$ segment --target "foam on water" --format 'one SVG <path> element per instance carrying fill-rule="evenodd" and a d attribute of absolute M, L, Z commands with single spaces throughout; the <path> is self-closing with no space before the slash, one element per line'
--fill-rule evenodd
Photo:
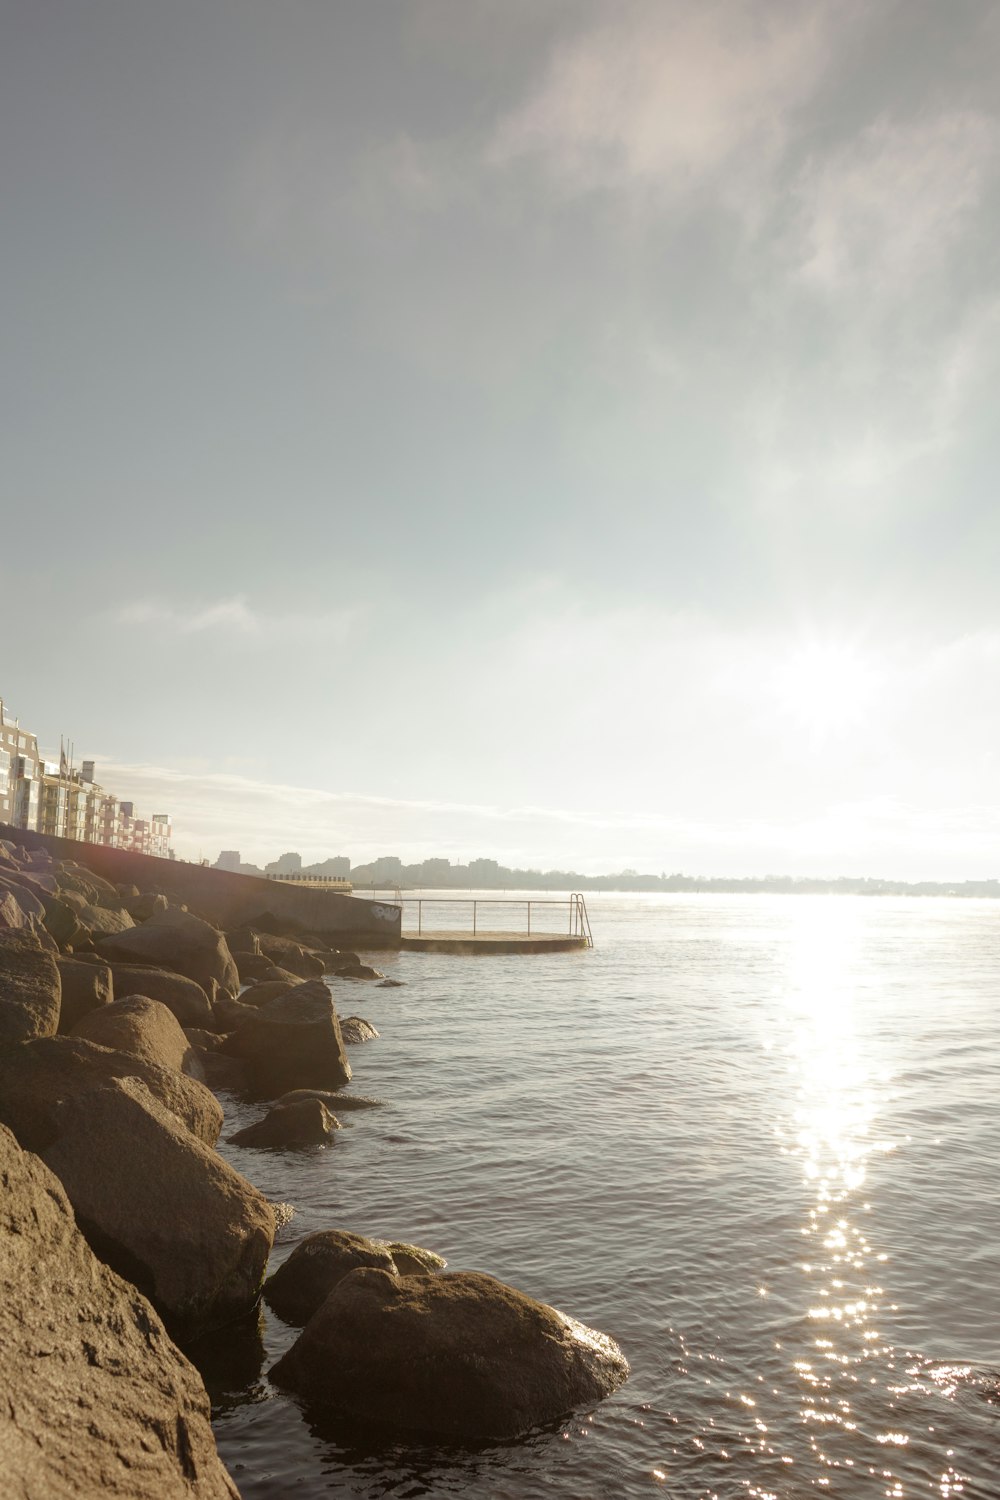
<path fill-rule="evenodd" d="M 346 1115 L 333 1147 L 289 1154 L 222 1148 L 270 1197 L 296 1205 L 271 1262 L 276 1264 L 304 1234 L 325 1226 L 422 1244 L 446 1256 L 450 1269 L 487 1270 L 618 1340 L 631 1362 L 632 1379 L 611 1399 L 523 1442 L 467 1453 L 344 1444 L 337 1432 L 309 1424 L 293 1400 L 268 1385 L 253 1338 L 208 1365 L 219 1446 L 246 1500 L 297 1496 L 633 1497 L 658 1489 L 679 1500 L 697 1497 L 958 1497 L 991 1500 L 999 1494 L 1000 1412 L 989 1401 L 988 1369 L 1000 1363 L 1000 1068 L 996 1008 L 1000 985 L 1000 904 L 979 901 L 603 895 L 588 899 L 597 948 L 581 954 L 460 958 L 411 953 L 376 960 L 404 989 L 333 982 L 340 1012 L 365 1014 L 382 1038 L 353 1050 L 354 1089 L 392 1101 L 389 1108 Z M 264 1371 L 296 1335 L 265 1313 Z M 234 1104 L 226 1133 L 255 1114 Z"/>

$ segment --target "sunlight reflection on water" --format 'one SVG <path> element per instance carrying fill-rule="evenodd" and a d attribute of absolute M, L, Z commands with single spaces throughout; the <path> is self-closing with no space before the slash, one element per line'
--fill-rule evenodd
<path fill-rule="evenodd" d="M 220 1403 L 217 1433 L 247 1500 L 326 1496 L 455 1495 L 482 1500 L 639 1496 L 654 1487 L 678 1500 L 799 1500 L 811 1493 L 847 1500 L 996 1499 L 997 1415 L 980 1361 L 996 1357 L 990 1321 L 1000 1276 L 1000 1232 L 993 1185 L 1000 1144 L 994 1002 L 1000 976 L 997 904 L 818 898 L 604 898 L 590 902 L 598 947 L 592 954 L 474 960 L 406 954 L 379 964 L 408 983 L 402 990 L 341 989 L 338 1004 L 371 1017 L 384 1039 L 353 1052 L 356 1090 L 391 1099 L 391 1109 L 347 1117 L 334 1149 L 296 1155 L 222 1149 L 270 1195 L 297 1204 L 275 1259 L 311 1229 L 332 1225 L 423 1243 L 447 1256 L 451 1268 L 489 1270 L 618 1340 L 630 1361 L 633 1377 L 612 1399 L 522 1443 L 464 1456 L 437 1451 L 351 1453 L 260 1379 Z M 270 1316 L 264 1329 L 268 1364 L 288 1345 L 293 1333 Z"/>

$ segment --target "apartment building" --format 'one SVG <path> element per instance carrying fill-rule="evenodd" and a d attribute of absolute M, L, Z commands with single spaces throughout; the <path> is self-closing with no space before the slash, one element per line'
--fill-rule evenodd
<path fill-rule="evenodd" d="M 19 720 L 10 716 L 0 698 L 0 821 L 18 827 L 35 829 L 38 825 L 38 817 L 41 765 L 36 736 L 20 728 Z"/>
<path fill-rule="evenodd" d="M 0 823 L 70 839 L 173 859 L 170 815 L 158 812 L 148 819 L 137 817 L 132 801 L 122 801 L 95 782 L 95 761 L 85 760 L 79 768 L 72 767 L 61 749 L 59 762 L 45 761 L 39 754 L 36 736 L 20 728 L 19 721 L 8 715 L 0 698 Z"/>

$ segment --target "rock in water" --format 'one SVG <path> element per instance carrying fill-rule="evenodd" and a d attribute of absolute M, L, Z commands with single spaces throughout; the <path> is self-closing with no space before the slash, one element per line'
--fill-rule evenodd
<path fill-rule="evenodd" d="M 4 1494 L 11 1500 L 69 1500 L 82 1496 L 128 1496 L 130 1500 L 238 1500 L 238 1494 L 215 1451 L 208 1398 L 198 1373 L 171 1343 L 160 1320 L 144 1297 L 96 1259 L 77 1227 L 65 1192 L 52 1173 L 37 1157 L 20 1149 L 9 1131 L 0 1126 L 0 1182 L 3 1186 L 0 1250 L 0 1426 Z"/>
<path fill-rule="evenodd" d="M 0 934 L 0 1049 L 37 1038 L 54 1036 L 58 1028 L 61 999 L 61 979 L 55 956 L 42 948 L 35 934 L 25 929 L 1 929 Z"/>
<path fill-rule="evenodd" d="M 300 984 L 264 1005 L 243 1020 L 224 1045 L 224 1051 L 246 1062 L 252 1089 L 264 1097 L 273 1097 L 296 1087 L 335 1089 L 352 1078 L 331 993 L 321 979 Z"/>
<path fill-rule="evenodd" d="M 264 1118 L 229 1137 L 231 1143 L 258 1148 L 290 1148 L 329 1143 L 341 1125 L 321 1101 L 315 1097 L 272 1108 Z"/>
<path fill-rule="evenodd" d="M 379 1032 L 370 1022 L 358 1016 L 350 1016 L 342 1019 L 340 1023 L 343 1040 L 348 1045 L 357 1045 L 364 1042 L 379 1038 Z"/>
<path fill-rule="evenodd" d="M 251 1311 L 259 1296 L 274 1233 L 274 1218 L 266 1199 L 209 1147 L 194 1138 L 137 1078 L 122 1078 L 65 1102 L 57 1113 L 58 1137 L 39 1154 L 62 1181 L 79 1223 L 96 1253 L 148 1296 L 176 1337 L 187 1338 L 224 1325 Z"/>
<path fill-rule="evenodd" d="M 396 1266 L 386 1246 L 348 1231 L 324 1230 L 309 1235 L 297 1245 L 283 1265 L 267 1279 L 264 1289 L 264 1300 L 285 1322 L 301 1327 L 308 1322 L 343 1278 L 359 1268 L 370 1268 L 395 1273 Z"/>
<path fill-rule="evenodd" d="M 351 1271 L 331 1292 L 292 1347 L 270 1372 L 271 1380 L 296 1392 L 317 1409 L 402 1434 L 427 1434 L 461 1441 L 504 1440 L 560 1418 L 577 1406 L 594 1404 L 626 1381 L 629 1366 L 618 1346 L 611 1340 L 487 1275 L 472 1272 L 399 1278 L 379 1269 Z"/>

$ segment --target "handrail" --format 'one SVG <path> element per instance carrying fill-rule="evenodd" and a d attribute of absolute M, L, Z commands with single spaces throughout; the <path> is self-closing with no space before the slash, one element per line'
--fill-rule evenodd
<path fill-rule="evenodd" d="M 572 893 L 568 898 L 500 897 L 402 897 L 403 908 L 416 906 L 417 916 L 417 936 L 423 936 L 423 906 L 460 905 L 471 908 L 472 923 L 471 932 L 472 937 L 479 935 L 479 907 L 517 907 L 526 909 L 526 936 L 532 936 L 532 908 L 551 906 L 568 908 L 568 935 L 585 940 L 587 946 L 593 948 L 593 938 L 585 901 L 581 893 Z"/>

